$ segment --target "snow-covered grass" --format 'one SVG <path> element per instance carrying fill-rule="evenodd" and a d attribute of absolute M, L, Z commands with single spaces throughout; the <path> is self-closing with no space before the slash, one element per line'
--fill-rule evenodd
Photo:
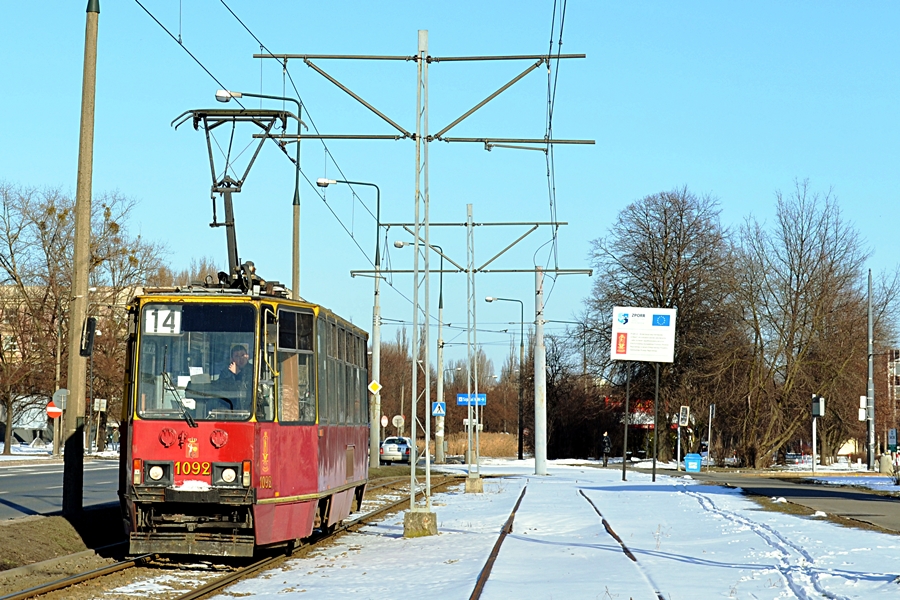
<path fill-rule="evenodd" d="M 403 538 L 403 512 L 341 538 L 334 545 L 234 586 L 218 598 L 303 598 L 468 597 L 502 526 L 523 489 L 526 490 L 512 530 L 503 545 L 482 598 L 592 598 L 615 599 L 663 597 L 670 600 L 720 598 L 827 598 L 891 599 L 900 597 L 900 537 L 876 532 L 844 528 L 821 519 L 761 510 L 737 490 L 701 484 L 692 478 L 658 475 L 655 483 L 648 474 L 631 472 L 623 483 L 620 469 L 601 469 L 583 461 L 550 461 L 549 476 L 534 476 L 534 461 L 486 460 L 481 472 L 505 476 L 484 480 L 484 494 L 465 494 L 461 488 L 433 496 L 439 531 L 437 537 Z M 601 516 L 638 560 L 632 561 L 605 528 Z"/>
<path fill-rule="evenodd" d="M 7 460 L 17 460 L 33 458 L 46 458 L 52 454 L 52 443 L 45 446 L 33 446 L 26 444 L 11 444 L 11 454 L 3 454 L 5 447 L 4 443 L 0 440 L 0 461 Z"/>

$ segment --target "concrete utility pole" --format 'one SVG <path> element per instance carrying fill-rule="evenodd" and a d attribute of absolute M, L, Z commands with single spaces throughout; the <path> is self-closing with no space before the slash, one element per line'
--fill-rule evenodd
<path fill-rule="evenodd" d="M 535 420 L 534 429 L 535 475 L 547 475 L 546 404 L 546 349 L 544 344 L 543 319 L 544 306 L 543 301 L 543 268 L 536 265 L 535 270 L 536 284 L 535 307 L 535 338 L 534 361 L 534 386 Z"/>
<path fill-rule="evenodd" d="M 82 327 L 86 315 L 90 268 L 90 243 L 94 114 L 99 7 L 99 0 L 89 0 L 87 4 L 83 74 L 83 81 L 76 191 L 74 247 L 74 257 L 69 322 L 69 350 L 67 387 L 70 392 L 65 418 L 65 445 L 62 510 L 64 515 L 73 515 L 81 512 L 83 505 L 83 438 L 85 403 L 85 359 L 80 355 Z"/>

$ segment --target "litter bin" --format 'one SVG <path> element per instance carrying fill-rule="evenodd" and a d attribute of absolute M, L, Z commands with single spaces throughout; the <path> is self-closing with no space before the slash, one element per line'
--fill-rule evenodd
<path fill-rule="evenodd" d="M 697 454 L 686 454 L 684 458 L 685 468 L 686 472 L 698 473 L 701 471 L 702 459 L 701 455 Z"/>

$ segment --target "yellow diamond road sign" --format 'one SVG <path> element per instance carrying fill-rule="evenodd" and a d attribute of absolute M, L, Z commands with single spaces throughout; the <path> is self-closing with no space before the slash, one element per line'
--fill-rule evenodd
<path fill-rule="evenodd" d="M 378 393 L 382 387 L 377 381 L 373 380 L 367 387 L 372 394 L 378 394 Z"/>

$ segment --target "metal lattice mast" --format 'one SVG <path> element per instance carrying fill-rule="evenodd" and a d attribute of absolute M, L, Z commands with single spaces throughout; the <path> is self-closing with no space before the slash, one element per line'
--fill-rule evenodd
<path fill-rule="evenodd" d="M 475 325 L 476 321 L 475 314 L 476 307 L 475 286 L 474 231 L 472 204 L 467 204 L 466 230 L 467 234 L 467 352 L 468 359 L 467 368 L 467 395 L 468 399 L 467 414 L 467 462 L 469 474 L 473 473 L 472 465 L 473 429 L 473 408 L 472 403 L 473 393 L 477 394 L 477 350 L 475 334 Z"/>
<path fill-rule="evenodd" d="M 413 289 L 412 344 L 411 432 L 412 442 L 411 446 L 410 493 L 410 510 L 415 510 L 417 452 L 416 439 L 416 428 L 418 389 L 418 376 L 419 330 L 418 326 L 420 277 L 419 258 L 421 250 L 420 237 L 420 202 L 422 194 L 422 163 L 424 139 L 422 134 L 423 76 L 427 53 L 427 33 L 420 30 L 418 34 L 416 124 L 415 141 L 416 145 L 415 156 L 415 189 L 414 230 L 415 246 L 413 272 Z"/>
<path fill-rule="evenodd" d="M 430 277 L 429 260 L 430 256 L 429 221 L 429 173 L 428 168 L 429 144 L 425 143 L 424 148 L 424 161 L 423 168 L 424 190 L 424 246 L 422 250 L 424 258 L 424 299 L 425 303 L 424 318 L 425 322 L 423 368 L 424 366 L 425 390 L 424 414 L 425 420 L 425 499 L 426 511 L 431 511 L 430 481 L 430 454 L 429 447 L 431 436 L 431 416 L 430 343 Z M 424 99 L 422 120 L 423 122 L 422 131 L 423 138 L 427 141 L 429 136 L 428 123 L 428 61 L 423 59 L 421 88 Z M 428 48 L 428 30 L 419 30 L 419 53 L 427 56 Z"/>

